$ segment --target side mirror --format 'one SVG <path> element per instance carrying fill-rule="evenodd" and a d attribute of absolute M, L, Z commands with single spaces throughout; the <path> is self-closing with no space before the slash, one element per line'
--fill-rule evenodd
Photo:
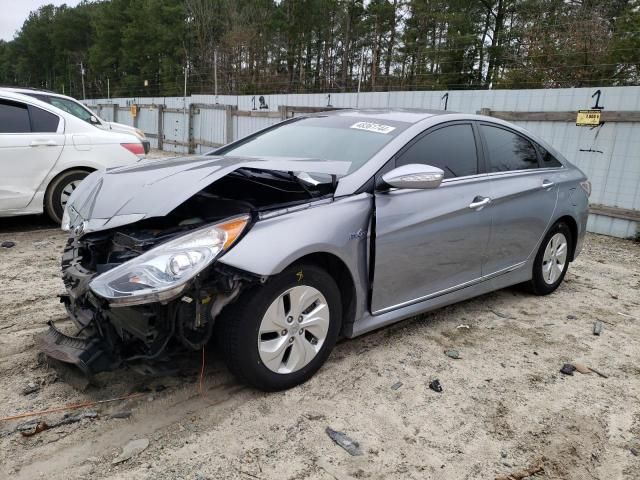
<path fill-rule="evenodd" d="M 89 118 L 91 124 L 95 125 L 99 125 L 100 123 L 96 116 L 92 115 L 91 114 L 90 120 Z"/>
<path fill-rule="evenodd" d="M 394 169 L 386 173 L 382 177 L 383 181 L 392 187 L 403 189 L 428 189 L 437 188 L 441 183 L 444 177 L 444 172 L 440 169 L 429 165 L 419 164 L 408 164 Z"/>

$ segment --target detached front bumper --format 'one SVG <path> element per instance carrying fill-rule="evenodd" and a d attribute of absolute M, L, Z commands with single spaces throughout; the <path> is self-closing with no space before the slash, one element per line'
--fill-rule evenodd
<path fill-rule="evenodd" d="M 76 337 L 68 335 L 58 330 L 52 322 L 48 322 L 49 328 L 47 332 L 36 339 L 36 344 L 40 350 L 48 356 L 57 360 L 77 366 L 84 374 L 89 375 L 114 368 L 117 364 L 111 356 L 105 343 L 98 336 L 88 337 Z"/>

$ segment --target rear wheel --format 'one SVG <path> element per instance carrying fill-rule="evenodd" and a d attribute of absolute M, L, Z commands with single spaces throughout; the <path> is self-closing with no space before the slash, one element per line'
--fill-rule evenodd
<path fill-rule="evenodd" d="M 65 207 L 71 194 L 85 177 L 90 173 L 88 171 L 75 169 L 60 174 L 49 186 L 45 195 L 45 211 L 50 218 L 57 223 L 61 223 Z"/>
<path fill-rule="evenodd" d="M 552 226 L 545 236 L 542 242 L 534 262 L 532 279 L 529 283 L 530 290 L 537 295 L 546 295 L 551 293 L 556 290 L 564 278 L 568 268 L 570 255 L 572 247 L 572 236 L 570 228 L 564 222 L 559 222 Z"/>
<path fill-rule="evenodd" d="M 327 272 L 313 265 L 296 265 L 270 279 L 266 284 L 247 291 L 233 304 L 228 306 L 217 321 L 218 328 L 217 335 L 224 359 L 230 371 L 245 383 L 262 390 L 271 391 L 287 389 L 306 381 L 321 367 L 328 357 L 335 344 L 341 326 L 341 310 L 340 293 L 334 280 Z"/>

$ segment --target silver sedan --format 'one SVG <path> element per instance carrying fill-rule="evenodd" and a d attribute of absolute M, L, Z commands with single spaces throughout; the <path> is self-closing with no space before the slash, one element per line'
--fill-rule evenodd
<path fill-rule="evenodd" d="M 52 326 L 39 345 L 48 355 L 75 364 L 89 374 L 130 364 L 163 360 L 182 350 L 199 350 L 215 339 L 231 371 L 248 384 L 264 390 L 288 389 L 310 378 L 327 359 L 339 336 L 353 337 L 415 315 L 511 285 L 526 283 L 533 295 L 551 294 L 561 283 L 569 265 L 581 250 L 587 220 L 590 185 L 584 174 L 547 143 L 515 125 L 488 117 L 433 111 L 345 110 L 290 119 L 203 156 L 151 162 L 91 174 L 74 192 L 65 211 L 64 226 L 72 233 L 61 264 L 68 293 L 62 299 L 81 333 L 70 338 Z"/>

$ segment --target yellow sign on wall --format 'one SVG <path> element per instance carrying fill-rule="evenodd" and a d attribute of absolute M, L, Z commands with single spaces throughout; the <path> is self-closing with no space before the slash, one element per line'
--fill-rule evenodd
<path fill-rule="evenodd" d="M 132 105 L 131 104 L 130 109 L 131 116 L 135 118 L 137 115 L 137 105 Z"/>
<path fill-rule="evenodd" d="M 601 110 L 579 110 L 577 114 L 576 125 L 579 126 L 596 126 L 600 124 Z"/>

